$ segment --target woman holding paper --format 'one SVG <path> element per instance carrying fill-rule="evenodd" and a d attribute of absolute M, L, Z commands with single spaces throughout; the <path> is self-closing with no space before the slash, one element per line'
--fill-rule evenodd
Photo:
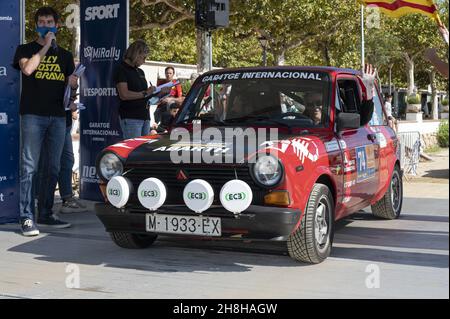
<path fill-rule="evenodd" d="M 129 46 L 125 53 L 122 63 L 115 69 L 114 79 L 120 100 L 119 114 L 120 116 L 120 123 L 123 133 L 123 138 L 128 139 L 150 134 L 150 117 L 147 105 L 148 100 L 154 92 L 156 88 L 152 86 L 148 87 L 144 72 L 140 67 L 144 62 L 149 53 L 149 49 L 146 43 L 142 40 L 137 40 Z"/>

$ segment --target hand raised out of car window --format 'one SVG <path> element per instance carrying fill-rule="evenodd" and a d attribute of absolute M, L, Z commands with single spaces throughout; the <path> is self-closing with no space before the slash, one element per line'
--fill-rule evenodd
<path fill-rule="evenodd" d="M 370 64 L 366 64 L 363 73 L 362 77 L 358 77 L 362 83 L 363 89 L 365 96 L 362 97 L 366 100 L 372 100 L 373 98 L 375 86 L 375 81 L 377 73 L 377 69 L 375 68 Z"/>

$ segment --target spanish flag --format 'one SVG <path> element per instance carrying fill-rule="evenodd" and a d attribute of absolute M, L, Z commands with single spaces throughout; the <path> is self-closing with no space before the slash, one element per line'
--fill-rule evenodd
<path fill-rule="evenodd" d="M 368 6 L 374 6 L 379 7 L 382 12 L 391 17 L 396 18 L 409 14 L 416 13 L 420 13 L 428 16 L 436 20 L 436 21 L 440 26 L 442 23 L 438 14 L 438 10 L 433 0 L 357 0 L 362 4 Z"/>

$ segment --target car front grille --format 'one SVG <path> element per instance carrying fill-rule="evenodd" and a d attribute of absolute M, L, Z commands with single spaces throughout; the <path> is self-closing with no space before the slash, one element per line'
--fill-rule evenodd
<path fill-rule="evenodd" d="M 214 191 L 215 196 L 214 205 L 220 205 L 219 193 L 223 185 L 229 181 L 237 178 L 245 182 L 251 187 L 253 194 L 253 198 L 252 205 L 261 205 L 264 200 L 264 195 L 268 192 L 256 184 L 250 174 L 248 166 L 219 166 L 209 165 L 206 167 L 203 165 L 180 165 L 168 163 L 169 164 L 145 164 L 141 165 L 135 164 L 128 164 L 123 171 L 127 172 L 123 175 L 133 183 L 134 191 L 130 199 L 130 204 L 140 204 L 136 192 L 141 182 L 146 179 L 151 177 L 160 179 L 165 185 L 167 189 L 167 198 L 165 204 L 184 204 L 183 197 L 183 191 L 185 186 L 191 181 L 197 179 L 202 179 L 210 183 Z M 181 169 L 188 179 L 184 180 L 176 179 Z"/>

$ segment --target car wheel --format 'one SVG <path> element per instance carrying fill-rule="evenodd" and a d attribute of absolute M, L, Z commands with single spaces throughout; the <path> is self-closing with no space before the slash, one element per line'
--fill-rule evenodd
<path fill-rule="evenodd" d="M 334 202 L 332 194 L 327 186 L 322 184 L 315 184 L 310 195 L 305 213 L 298 228 L 288 237 L 287 245 L 289 254 L 293 259 L 304 262 L 316 264 L 322 262 L 329 256 L 331 251 L 334 227 Z"/>
<path fill-rule="evenodd" d="M 115 244 L 122 248 L 133 249 L 139 249 L 146 248 L 152 245 L 156 239 L 158 235 L 144 235 L 136 234 L 121 232 L 111 232 L 110 235 Z"/>
<path fill-rule="evenodd" d="M 395 219 L 399 217 L 401 212 L 403 199 L 403 186 L 402 175 L 400 169 L 398 165 L 396 165 L 392 175 L 390 185 L 384 196 L 377 202 L 371 206 L 372 213 L 377 217 L 390 220 Z"/>

